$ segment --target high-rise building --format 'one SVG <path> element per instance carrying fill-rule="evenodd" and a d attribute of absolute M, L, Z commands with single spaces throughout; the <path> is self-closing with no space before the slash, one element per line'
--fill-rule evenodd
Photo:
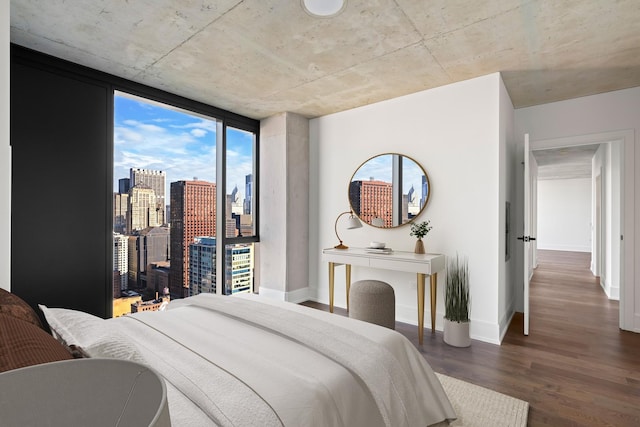
<path fill-rule="evenodd" d="M 253 245 L 249 244 L 235 245 L 227 245 L 226 250 L 226 263 L 224 275 L 216 274 L 216 256 L 217 246 L 215 237 L 196 237 L 193 243 L 189 245 L 190 259 L 190 265 L 189 278 L 190 282 L 189 295 L 196 295 L 200 293 L 217 293 L 217 282 L 224 283 L 221 294 L 228 295 L 239 293 L 249 293 L 253 291 L 254 266 Z"/>
<path fill-rule="evenodd" d="M 170 272 L 170 292 L 172 298 L 182 298 L 188 295 L 189 283 L 189 245 L 194 242 L 194 238 L 200 236 L 210 236 L 215 237 L 216 213 L 216 184 L 204 181 L 196 180 L 192 181 L 180 181 L 171 183 L 170 198 L 171 211 L 170 240 L 171 261 Z"/>
<path fill-rule="evenodd" d="M 222 294 L 229 295 L 239 293 L 251 293 L 253 290 L 254 267 L 253 244 L 247 244 L 245 245 L 228 245 L 226 251 L 225 288 Z"/>
<path fill-rule="evenodd" d="M 427 201 L 428 197 L 429 188 L 428 187 L 429 184 L 426 176 L 422 174 L 421 178 L 422 196 L 420 200 L 420 209 L 422 209 L 425 205 Z"/>
<path fill-rule="evenodd" d="M 122 291 L 127 289 L 128 256 L 128 243 L 127 245 L 128 236 L 113 232 L 113 263 L 114 279 L 113 283 L 114 291 L 114 297 L 117 293 L 118 297 Z M 115 291 L 119 288 L 119 292 Z"/>
<path fill-rule="evenodd" d="M 153 189 L 144 184 L 139 184 L 131 188 L 129 192 L 128 215 L 128 234 L 150 227 L 156 227 L 161 225 L 164 221 L 164 208 L 156 202 L 157 198 Z"/>
<path fill-rule="evenodd" d="M 238 229 L 235 218 L 233 212 L 233 206 L 236 200 L 237 187 L 231 194 L 226 195 L 226 203 L 225 208 L 226 212 L 225 227 L 225 232 L 227 237 L 236 237 L 238 233 Z"/>
<path fill-rule="evenodd" d="M 383 181 L 371 179 L 372 180 L 352 181 L 349 187 L 349 199 L 355 213 L 364 221 L 371 224 L 374 218 L 381 218 L 384 222 L 384 227 L 391 227 L 393 219 L 391 208 L 393 203 L 392 184 Z"/>
<path fill-rule="evenodd" d="M 255 234 L 253 226 L 253 215 L 239 215 L 239 234 L 243 236 L 252 236 Z"/>
<path fill-rule="evenodd" d="M 245 193 L 243 213 L 246 215 L 252 214 L 252 186 L 253 188 L 252 181 L 252 174 L 245 175 Z"/>
<path fill-rule="evenodd" d="M 114 211 L 113 216 L 113 231 L 117 233 L 123 234 L 127 234 L 127 215 L 128 211 L 129 195 L 125 193 L 114 193 L 113 208 Z"/>
<path fill-rule="evenodd" d="M 152 263 L 162 262 L 166 262 L 169 258 L 170 232 L 168 227 L 150 227 L 140 231 L 129 237 L 129 242 L 128 257 L 129 261 L 128 276 L 128 285 L 129 289 L 135 288 L 138 289 L 148 287 L 147 280 L 147 270 Z"/>
<path fill-rule="evenodd" d="M 131 186 L 130 183 L 130 178 L 120 178 L 118 182 L 119 186 L 119 190 L 118 191 L 120 194 L 124 194 L 128 193 Z"/>
<path fill-rule="evenodd" d="M 164 212 L 166 201 L 165 195 L 166 189 L 166 172 L 162 171 L 136 168 L 130 168 L 130 189 L 138 185 L 144 185 L 154 190 L 156 198 L 155 203 L 162 212 L 159 216 L 162 221 L 159 225 L 160 225 L 166 221 L 166 217 Z"/>
<path fill-rule="evenodd" d="M 189 247 L 189 296 L 196 295 L 202 293 L 216 293 L 216 237 L 196 237 Z"/>

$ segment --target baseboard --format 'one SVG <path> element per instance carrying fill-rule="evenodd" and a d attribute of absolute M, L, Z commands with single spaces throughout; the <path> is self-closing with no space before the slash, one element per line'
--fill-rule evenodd
<path fill-rule="evenodd" d="M 499 332 L 499 325 L 474 319 L 471 319 L 470 328 L 470 334 L 472 339 L 494 344 L 500 345 L 501 339 Z M 415 306 L 408 306 L 396 304 L 396 321 L 418 326 L 418 318 L 417 311 Z M 428 331 L 431 327 L 431 313 L 429 307 L 425 305 L 424 320 L 424 329 Z M 435 319 L 435 328 L 438 332 L 443 330 L 443 313 L 436 312 Z"/>
<path fill-rule="evenodd" d="M 500 345 L 501 341 L 500 330 L 502 329 L 500 325 L 471 319 L 470 332 L 471 338 L 493 344 Z M 417 326 L 418 324 L 418 318 L 416 306 L 403 305 L 396 303 L 396 311 L 395 315 L 396 321 Z M 321 292 L 309 292 L 307 300 L 326 304 L 326 297 Z M 429 305 L 425 303 L 424 321 L 425 333 L 431 329 L 431 314 Z M 435 321 L 435 328 L 438 332 L 443 330 L 443 313 L 436 312 Z M 338 304 L 335 304 L 336 307 L 342 307 Z M 316 289 L 308 288 L 312 291 Z M 505 330 L 508 326 L 507 322 Z"/>
<path fill-rule="evenodd" d="M 503 340 L 507 332 L 511 322 L 515 314 L 515 309 L 514 311 L 513 305 L 510 310 L 504 315 L 499 323 L 499 331 L 500 329 L 499 338 L 499 339 L 500 344 Z"/>
<path fill-rule="evenodd" d="M 540 250 L 569 251 L 567 252 L 591 252 L 592 248 L 589 246 L 567 245 L 553 245 L 555 244 L 547 245 L 543 244 L 541 245 L 539 241 L 538 244 L 537 249 Z"/>
<path fill-rule="evenodd" d="M 295 303 L 300 303 L 311 299 L 310 297 L 311 293 L 309 287 L 303 288 L 296 290 L 288 292 L 284 292 L 279 290 L 275 290 L 263 287 L 259 287 L 259 295 L 267 297 L 267 298 Z"/>

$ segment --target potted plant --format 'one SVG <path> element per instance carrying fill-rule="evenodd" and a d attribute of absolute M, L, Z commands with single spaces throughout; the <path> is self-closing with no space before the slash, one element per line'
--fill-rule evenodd
<path fill-rule="evenodd" d="M 469 330 L 470 321 L 469 316 L 470 305 L 469 290 L 469 278 L 468 263 L 466 259 L 461 260 L 456 254 L 455 259 L 450 259 L 447 264 L 446 272 L 445 295 L 444 336 L 444 340 L 447 344 L 458 347 L 466 347 L 470 346 L 471 342 Z"/>
<path fill-rule="evenodd" d="M 433 227 L 429 225 L 431 220 L 428 220 L 420 223 L 415 222 L 411 223 L 411 229 L 410 236 L 414 236 L 418 238 L 417 239 L 414 252 L 418 254 L 424 254 L 425 252 L 424 244 L 422 238 L 427 235 L 427 234 Z"/>

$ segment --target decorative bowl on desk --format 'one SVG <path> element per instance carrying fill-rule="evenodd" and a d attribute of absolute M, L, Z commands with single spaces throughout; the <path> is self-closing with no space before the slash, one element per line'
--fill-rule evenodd
<path fill-rule="evenodd" d="M 372 241 L 369 246 L 370 248 L 377 249 L 381 249 L 385 248 L 386 244 L 387 243 L 381 242 Z"/>

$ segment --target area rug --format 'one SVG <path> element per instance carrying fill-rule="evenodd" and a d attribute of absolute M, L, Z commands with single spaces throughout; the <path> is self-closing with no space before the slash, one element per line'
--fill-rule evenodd
<path fill-rule="evenodd" d="M 460 380 L 441 374 L 436 373 L 459 418 L 448 426 L 463 427 L 522 427 L 526 426 L 529 406 L 528 402 L 524 401 Z M 437 427 L 448 425 L 445 423 L 438 423 Z"/>

